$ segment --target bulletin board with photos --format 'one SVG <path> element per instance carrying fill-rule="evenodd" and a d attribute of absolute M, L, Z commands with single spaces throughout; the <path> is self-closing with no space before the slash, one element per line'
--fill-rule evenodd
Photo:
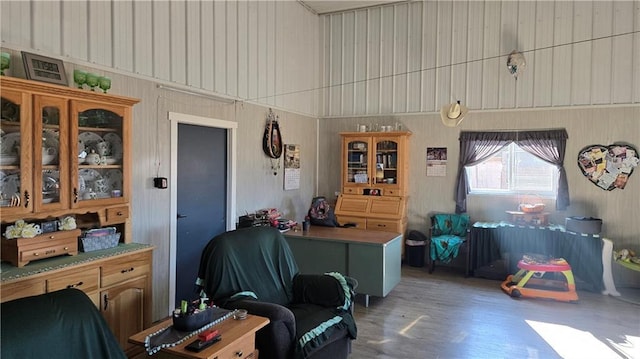
<path fill-rule="evenodd" d="M 614 189 L 624 189 L 634 169 L 640 161 L 637 150 L 632 146 L 624 144 L 615 144 L 610 146 L 598 145 L 593 145 L 585 147 L 579 152 L 578 159 L 578 164 L 584 176 L 601 189 L 610 191 Z"/>

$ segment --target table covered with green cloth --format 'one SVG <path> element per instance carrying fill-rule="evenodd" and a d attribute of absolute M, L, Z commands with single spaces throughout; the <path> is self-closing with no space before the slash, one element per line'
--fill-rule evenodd
<path fill-rule="evenodd" d="M 65 289 L 45 294 L 22 298 L 7 302 L 1 304 L 0 329 L 0 338 L 1 342 L 0 355 L 2 359 L 44 358 L 49 359 L 91 358 L 96 359 L 127 359 L 125 355 L 103 317 L 91 300 L 85 293 L 77 289 Z"/>
<path fill-rule="evenodd" d="M 500 259 L 506 259 L 508 275 L 518 272 L 517 264 L 523 254 L 532 253 L 546 255 L 552 257 L 566 259 L 570 265 L 574 276 L 585 284 L 580 288 L 598 292 L 604 290 L 603 277 L 602 250 L 602 241 L 599 235 L 582 234 L 566 231 L 562 225 L 536 226 L 519 226 L 503 222 L 496 223 L 490 222 L 475 222 L 471 229 L 470 238 L 472 247 L 471 262 L 472 271 L 492 263 Z"/>

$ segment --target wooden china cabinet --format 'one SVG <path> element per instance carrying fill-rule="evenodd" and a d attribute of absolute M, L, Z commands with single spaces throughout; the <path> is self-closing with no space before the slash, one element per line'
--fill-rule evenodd
<path fill-rule="evenodd" d="M 358 228 L 400 233 L 404 235 L 407 223 L 408 167 L 409 160 L 408 145 L 411 132 L 404 131 L 394 132 L 353 132 L 341 133 L 342 159 L 341 179 L 342 193 L 338 198 L 335 213 L 340 224 L 353 223 Z"/>
<path fill-rule="evenodd" d="M 131 183 L 131 134 L 132 108 L 140 100 L 97 92 L 9 77 L 1 77 L 0 168 L 0 217 L 2 225 L 2 280 L 0 284 L 0 302 L 75 286 L 86 292 L 103 313 L 123 348 L 127 349 L 129 336 L 149 326 L 151 321 L 151 247 L 134 243 L 131 233 L 130 213 Z M 79 252 L 78 244 L 81 230 L 114 226 L 121 235 L 119 246 L 88 253 Z M 5 238 L 5 229 L 19 220 L 43 226 L 70 216 L 75 218 L 78 229 L 48 231 L 31 238 Z M 40 271 L 31 268 L 44 267 Z"/>

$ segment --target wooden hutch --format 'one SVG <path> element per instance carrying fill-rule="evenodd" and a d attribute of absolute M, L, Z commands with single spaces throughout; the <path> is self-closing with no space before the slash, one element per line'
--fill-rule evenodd
<path fill-rule="evenodd" d="M 133 242 L 130 219 L 131 179 L 131 150 L 132 108 L 139 100 L 115 95 L 9 77 L 0 77 L 1 97 L 0 208 L 2 227 L 2 279 L 0 283 L 0 302 L 72 287 L 85 291 L 102 313 L 125 351 L 133 349 L 127 338 L 151 325 L 152 247 Z M 114 227 L 120 234 L 120 240 L 108 248 L 82 252 L 78 248 L 81 230 Z M 42 233 L 32 238 L 6 238 L 6 227 L 14 226 L 18 220 L 41 227 Z M 57 224 L 64 218 L 74 218 L 78 229 L 59 228 Z"/>

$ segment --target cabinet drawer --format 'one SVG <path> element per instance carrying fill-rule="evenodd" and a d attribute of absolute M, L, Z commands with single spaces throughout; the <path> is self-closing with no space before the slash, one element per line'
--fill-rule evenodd
<path fill-rule="evenodd" d="M 45 285 L 45 281 L 42 277 L 37 279 L 29 279 L 21 280 L 14 282 L 7 283 L 3 283 L 0 289 L 0 302 L 4 302 L 24 297 L 37 295 L 45 293 L 46 286 Z"/>
<path fill-rule="evenodd" d="M 123 257 L 113 261 L 103 264 L 101 268 L 101 286 L 105 287 L 150 273 L 151 269 L 150 253 L 142 253 Z"/>
<path fill-rule="evenodd" d="M 99 268 L 97 267 L 84 270 L 74 271 L 67 274 L 53 277 L 47 280 L 47 292 L 51 292 L 67 288 L 74 288 L 79 289 L 87 293 L 98 290 L 99 286 Z"/>
<path fill-rule="evenodd" d="M 30 248 L 20 251 L 19 257 L 21 262 L 25 262 L 62 255 L 69 254 L 75 255 L 78 251 L 77 247 L 78 245 L 76 236 L 72 238 L 64 238 L 48 241 L 45 247 L 34 248 Z"/>
<path fill-rule="evenodd" d="M 340 225 L 350 224 L 351 223 L 356 224 L 355 228 L 364 229 L 366 228 L 366 218 L 361 217 L 357 217 L 343 216 L 338 215 L 336 217 Z"/>
<path fill-rule="evenodd" d="M 393 189 L 385 189 L 384 191 L 384 195 L 389 196 L 403 196 L 403 191 L 402 191 L 399 189 L 391 188 Z"/>
<path fill-rule="evenodd" d="M 347 194 L 362 194 L 362 190 L 359 188 L 349 187 L 345 187 L 343 190 L 344 193 Z"/>
<path fill-rule="evenodd" d="M 118 206 L 120 207 L 106 208 L 106 221 L 105 225 L 125 222 L 129 216 L 129 206 Z"/>
<path fill-rule="evenodd" d="M 373 219 L 367 219 L 367 225 L 366 229 L 371 230 L 394 232 L 401 233 L 401 225 L 399 221 L 393 221 Z"/>
<path fill-rule="evenodd" d="M 232 359 L 245 358 L 245 359 L 253 357 L 254 349 L 255 351 L 254 342 L 254 335 L 245 338 L 235 343 L 227 345 L 227 348 L 224 348 L 216 357 L 219 359 Z"/>

